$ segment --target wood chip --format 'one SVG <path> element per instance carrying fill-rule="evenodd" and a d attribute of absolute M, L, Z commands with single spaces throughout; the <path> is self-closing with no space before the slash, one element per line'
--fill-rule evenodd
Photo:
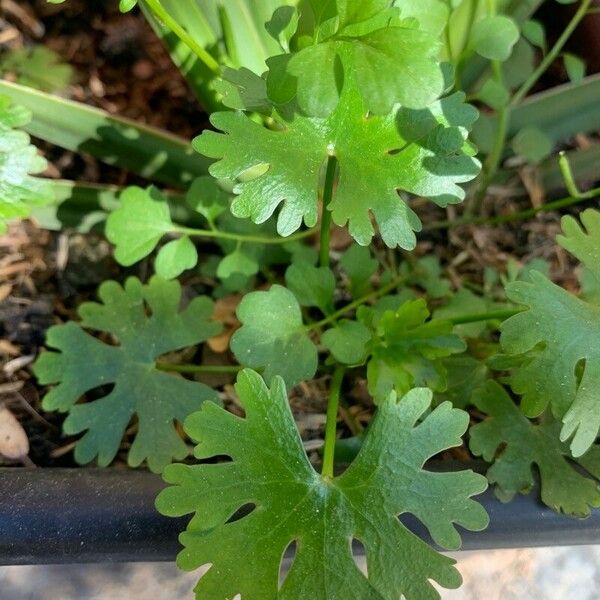
<path fill-rule="evenodd" d="M 10 377 L 19 370 L 33 362 L 35 355 L 24 355 L 16 358 L 6 363 L 3 367 L 3 371 L 6 376 Z"/>
<path fill-rule="evenodd" d="M 10 410 L 3 405 L 0 409 L 0 454 L 9 459 L 13 460 L 17 460 L 21 459 L 29 453 L 29 441 L 26 432 Z"/>

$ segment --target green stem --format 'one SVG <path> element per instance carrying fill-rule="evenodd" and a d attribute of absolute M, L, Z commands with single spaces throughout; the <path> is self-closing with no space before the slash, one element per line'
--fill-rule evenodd
<path fill-rule="evenodd" d="M 561 151 L 559 154 L 559 166 L 568 192 L 575 198 L 584 200 L 593 197 L 594 189 L 587 192 L 581 192 L 578 187 L 573 174 L 569 160 L 565 152 Z"/>
<path fill-rule="evenodd" d="M 328 402 L 325 432 L 325 438 L 323 455 L 322 476 L 331 479 L 334 475 L 334 465 L 335 449 L 337 426 L 337 419 L 340 395 L 341 387 L 345 372 L 345 368 L 339 365 L 332 376 Z"/>
<path fill-rule="evenodd" d="M 511 103 L 513 106 L 521 102 L 532 88 L 551 65 L 558 56 L 574 31 L 588 12 L 592 0 L 583 0 L 579 8 L 551 50 L 546 55 L 538 67 L 522 85 L 513 97 Z"/>
<path fill-rule="evenodd" d="M 476 192 L 471 198 L 467 206 L 466 215 L 470 215 L 474 213 L 478 213 L 486 196 L 487 191 L 497 172 L 501 162 L 506 142 L 510 118 L 510 110 L 507 104 L 499 108 L 497 112 L 497 122 L 493 146 L 484 163 L 481 181 Z M 504 87 L 504 81 L 501 64 L 497 61 L 493 61 L 492 66 L 495 80 L 500 86 Z"/>
<path fill-rule="evenodd" d="M 239 234 L 229 232 L 225 232 L 217 230 L 208 230 L 191 228 L 178 226 L 171 230 L 175 233 L 180 233 L 186 235 L 210 238 L 214 238 L 231 240 L 243 243 L 250 243 L 270 245 L 275 244 L 284 244 L 292 241 L 299 240 L 309 237 L 315 233 L 311 230 L 307 230 L 287 237 L 273 237 Z"/>
<path fill-rule="evenodd" d="M 600 196 L 600 188 L 595 188 L 585 193 L 585 195 L 578 197 L 571 196 L 536 207 L 508 215 L 502 215 L 490 218 L 488 217 L 481 217 L 467 216 L 450 221 L 448 220 L 435 222 L 425 226 L 423 231 L 430 231 L 453 228 L 458 226 L 483 224 L 488 225 L 498 225 L 528 219 L 540 213 L 558 210 L 580 203 L 591 200 L 596 197 Z"/>
<path fill-rule="evenodd" d="M 187 45 L 190 49 L 206 67 L 216 75 L 220 75 L 220 64 L 182 27 L 179 24 L 165 9 L 162 5 L 160 0 L 144 0 L 145 3 L 154 13 L 183 43 Z"/>
<path fill-rule="evenodd" d="M 493 320 L 499 320 L 503 321 L 522 312 L 526 309 L 518 308 L 511 309 L 492 311 L 485 313 L 468 314 L 446 319 L 455 325 L 474 323 Z"/>
<path fill-rule="evenodd" d="M 323 192 L 322 207 L 322 213 L 320 239 L 319 260 L 320 267 L 329 267 L 330 253 L 331 219 L 331 213 L 329 206 L 333 197 L 333 192 L 337 162 L 335 156 L 329 156 L 327 165 Z"/>
<path fill-rule="evenodd" d="M 310 324 L 305 327 L 305 331 L 309 331 L 322 328 L 324 326 L 334 322 L 349 312 L 370 301 L 385 295 L 399 286 L 407 278 L 403 276 L 404 277 L 398 277 L 393 280 L 379 289 L 361 297 L 348 304 L 320 321 Z"/>
<path fill-rule="evenodd" d="M 167 372 L 188 373 L 205 373 L 228 374 L 230 373 L 235 374 L 244 368 L 238 365 L 213 365 L 215 366 L 207 365 L 177 364 L 173 364 L 161 362 L 157 362 L 156 365 L 157 369 Z"/>

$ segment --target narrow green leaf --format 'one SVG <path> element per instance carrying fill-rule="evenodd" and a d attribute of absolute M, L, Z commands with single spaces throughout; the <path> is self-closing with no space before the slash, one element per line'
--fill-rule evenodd
<path fill-rule="evenodd" d="M 71 151 L 88 153 L 109 164 L 117 165 L 141 176 L 180 188 L 189 185 L 194 178 L 207 173 L 208 162 L 198 158 L 187 141 L 166 132 L 123 118 L 113 116 L 99 109 L 4 81 L 0 81 L 0 94 L 10 97 L 12 101 L 29 109 L 33 115 L 32 120 L 25 128 L 29 134 Z"/>

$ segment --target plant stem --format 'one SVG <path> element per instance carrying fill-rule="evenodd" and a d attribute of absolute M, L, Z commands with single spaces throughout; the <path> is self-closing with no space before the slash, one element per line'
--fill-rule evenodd
<path fill-rule="evenodd" d="M 592 0 L 583 0 L 579 8 L 553 47 L 546 55 L 537 68 L 531 75 L 522 85 L 513 97 L 511 103 L 513 106 L 521 102 L 536 83 L 551 65 L 557 57 L 576 28 L 588 12 Z"/>
<path fill-rule="evenodd" d="M 486 158 L 483 167 L 482 178 L 476 192 L 470 199 L 467 205 L 466 215 L 470 215 L 479 212 L 488 189 L 496 174 L 500 165 L 504 151 L 510 118 L 510 109 L 508 105 L 502 105 L 497 112 L 497 122 L 493 146 L 491 151 Z M 504 81 L 501 63 L 497 61 L 493 61 L 492 66 L 494 74 L 494 78 L 499 85 L 504 87 Z"/>
<path fill-rule="evenodd" d="M 185 44 L 189 47 L 189 48 L 206 67 L 216 75 L 220 75 L 220 65 L 181 25 L 168 13 L 162 5 L 160 0 L 143 0 L 146 4 L 163 23 Z"/>
<path fill-rule="evenodd" d="M 323 193 L 321 227 L 320 237 L 319 260 L 320 267 L 329 267 L 330 255 L 331 218 L 331 212 L 328 207 L 333 197 L 333 192 L 337 162 L 335 156 L 329 156 L 327 164 Z"/>
<path fill-rule="evenodd" d="M 567 190 L 574 198 L 583 200 L 592 198 L 594 190 L 591 190 L 587 192 L 581 192 L 578 187 L 573 174 L 569 160 L 565 152 L 561 151 L 559 154 L 559 165 Z"/>
<path fill-rule="evenodd" d="M 522 308 L 516 308 L 514 309 L 509 309 L 493 311 L 482 313 L 468 314 L 446 319 L 455 325 L 474 323 L 493 320 L 505 320 L 526 310 Z"/>
<path fill-rule="evenodd" d="M 385 295 L 399 286 L 406 278 L 405 276 L 394 278 L 392 281 L 378 289 L 357 299 L 331 314 L 327 317 L 321 320 L 306 326 L 304 331 L 309 331 L 317 329 L 334 322 L 347 313 L 370 301 Z"/>
<path fill-rule="evenodd" d="M 502 215 L 490 218 L 484 217 L 467 216 L 450 221 L 448 220 L 435 222 L 425 226 L 423 231 L 431 231 L 452 228 L 465 225 L 476 225 L 480 224 L 493 225 L 497 225 L 515 221 L 525 220 L 531 218 L 539 213 L 557 210 L 590 200 L 596 197 L 600 196 L 600 188 L 595 188 L 578 197 L 571 196 L 533 208 L 507 215 Z"/>
<path fill-rule="evenodd" d="M 238 234 L 230 232 L 225 232 L 217 230 L 209 230 L 190 228 L 181 226 L 177 226 L 171 231 L 192 236 L 223 239 L 231 240 L 243 243 L 250 243 L 270 245 L 275 244 L 282 244 L 297 240 L 303 239 L 311 236 L 315 232 L 312 230 L 308 230 L 285 237 L 271 237 L 252 235 Z"/>
<path fill-rule="evenodd" d="M 188 373 L 219 373 L 223 374 L 236 373 L 243 369 L 243 367 L 238 365 L 203 365 L 181 364 L 173 364 L 161 362 L 157 362 L 156 365 L 157 369 L 167 372 Z"/>
<path fill-rule="evenodd" d="M 323 457 L 322 474 L 323 477 L 332 478 L 334 474 L 334 464 L 335 448 L 337 425 L 337 419 L 339 403 L 341 387 L 346 369 L 342 366 L 337 366 L 332 377 L 329 395 L 327 411 Z"/>

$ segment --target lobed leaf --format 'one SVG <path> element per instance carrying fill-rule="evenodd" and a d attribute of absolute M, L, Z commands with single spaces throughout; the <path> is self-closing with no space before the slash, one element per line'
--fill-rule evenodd
<path fill-rule="evenodd" d="M 600 430 L 600 412 L 598 408 L 600 399 L 600 308 L 576 297 L 554 284 L 538 271 L 529 273 L 529 282 L 513 282 L 506 287 L 507 295 L 513 302 L 529 307 L 525 311 L 507 320 L 502 326 L 501 342 L 505 352 L 515 355 L 528 354 L 523 357 L 522 366 L 511 375 L 511 384 L 515 392 L 523 395 L 522 409 L 530 418 L 540 415 L 550 403 L 555 417 L 563 420 L 561 435 L 563 441 L 572 437 L 571 450 L 574 456 L 582 456 L 594 442 Z M 598 235 L 597 212 L 588 209 L 582 218 L 587 234 L 570 217 L 563 220 L 565 235 L 559 238 L 560 243 L 571 250 L 589 266 L 596 270 L 595 253 L 598 242 L 593 241 Z"/>
<path fill-rule="evenodd" d="M 498 484 L 497 494 L 501 500 L 508 501 L 518 493 L 528 493 L 534 485 L 533 465 L 539 469 L 542 501 L 553 510 L 580 517 L 589 516 L 591 508 L 600 506 L 600 455 L 595 448 L 587 459 L 577 461 L 586 471 L 579 470 L 572 465 L 572 458 L 566 445 L 559 440 L 560 424 L 550 420 L 537 426 L 524 416 L 501 385 L 489 380 L 478 394 L 473 395 L 475 405 L 488 416 L 485 421 L 470 428 L 470 449 L 477 456 L 481 456 L 492 465 L 487 472 L 488 481 Z"/>
<path fill-rule="evenodd" d="M 6 231 L 7 222 L 15 218 L 23 218 L 29 215 L 32 208 L 46 205 L 54 199 L 49 182 L 33 176 L 44 171 L 47 167 L 47 161 L 38 154 L 37 148 L 31 144 L 29 136 L 18 128 L 26 126 L 31 121 L 31 113 L 24 107 L 13 104 L 8 97 L 0 95 L 0 234 Z"/>
<path fill-rule="evenodd" d="M 467 129 L 477 117 L 477 111 L 463 103 L 464 95 L 459 93 L 443 99 L 420 111 L 399 106 L 385 116 L 368 115 L 357 90 L 348 83 L 344 89 L 344 97 L 332 114 L 325 118 L 310 118 L 296 114 L 289 118 L 274 112 L 274 127 L 267 128 L 239 112 L 224 112 L 211 115 L 211 123 L 224 133 L 207 131 L 194 141 L 194 146 L 201 154 L 218 159 L 209 169 L 213 177 L 238 180 L 231 210 L 236 217 L 250 218 L 256 223 L 264 223 L 280 207 L 276 228 L 281 236 L 290 235 L 304 223 L 310 228 L 317 224 L 322 168 L 330 156 L 335 156 L 339 164 L 339 177 L 333 200 L 329 206 L 334 222 L 341 226 L 348 224 L 350 234 L 362 245 L 368 245 L 373 237 L 372 214 L 386 245 L 414 249 L 416 242 L 415 231 L 422 229 L 419 219 L 399 192 L 406 192 L 427 197 L 440 206 L 462 201 L 465 191 L 456 184 L 472 180 L 479 171 L 479 162 L 468 154 L 466 147 Z"/>
<path fill-rule="evenodd" d="M 166 353 L 202 342 L 218 334 L 221 325 L 210 321 L 213 305 L 207 297 L 196 297 L 182 312 L 178 311 L 181 298 L 181 288 L 177 282 L 168 282 L 155 277 L 145 286 L 137 278 L 129 278 L 123 288 L 115 281 L 105 282 L 99 289 L 100 303 L 84 303 L 79 309 L 80 325 L 73 322 L 49 328 L 46 345 L 58 351 L 43 352 L 35 364 L 34 371 L 41 384 L 58 384 L 44 398 L 43 405 L 46 410 L 57 410 L 70 413 L 64 423 L 64 431 L 68 434 L 85 433 L 75 447 L 75 459 L 81 463 L 88 463 L 97 456 L 99 466 L 106 466 L 113 460 L 119 448 L 121 440 L 133 417 L 137 416 L 137 433 L 128 454 L 128 463 L 135 468 L 146 459 L 151 470 L 158 472 L 173 459 L 183 459 L 189 451 L 174 427 L 174 421 L 181 422 L 207 400 L 216 400 L 216 393 L 208 387 L 159 370 L 155 366 L 156 359 Z M 115 386 L 100 399 L 77 404 L 78 400 L 87 392 L 110 384 Z M 112 334 L 119 345 L 108 345 L 86 332 L 84 328 Z M 146 316 L 146 306 L 151 314 Z"/>
<path fill-rule="evenodd" d="M 427 386 L 436 391 L 444 391 L 447 385 L 446 370 L 441 359 L 466 350 L 465 343 L 453 331 L 452 322 L 435 319 L 428 321 L 429 313 L 424 299 L 406 301 L 397 311 L 386 311 L 375 326 L 375 335 L 369 346 L 370 357 L 367 364 L 367 375 L 369 391 L 377 399 L 385 398 L 394 389 L 401 393 L 405 393 L 415 386 Z M 364 322 L 369 314 L 369 309 L 360 309 L 358 318 Z"/>
<path fill-rule="evenodd" d="M 469 471 L 453 473 L 434 473 L 423 470 L 424 461 L 446 448 L 459 445 L 468 423 L 468 415 L 444 403 L 417 425 L 431 403 L 431 391 L 416 388 L 399 401 L 393 393 L 382 404 L 355 462 L 341 475 L 330 480 L 316 473 L 308 460 L 290 410 L 283 381 L 276 377 L 270 390 L 256 373 L 246 370 L 239 375 L 236 390 L 247 417 L 239 418 L 212 404 L 186 420 L 186 431 L 199 442 L 194 454 L 200 460 L 226 455 L 232 460 L 221 464 L 171 465 L 163 473 L 170 486 L 157 497 L 157 509 L 170 517 L 196 513 L 180 539 L 185 548 L 178 556 L 178 565 L 188 571 L 210 563 L 210 570 L 198 581 L 196 598 L 232 598 L 238 594 L 249 600 L 268 598 L 298 600 L 312 597 L 334 599 L 361 598 L 423 600 L 440 598 L 430 580 L 452 589 L 462 582 L 452 559 L 441 555 L 407 530 L 396 517 L 411 512 L 427 527 L 436 543 L 446 548 L 458 548 L 461 540 L 454 524 L 473 530 L 484 529 L 488 520 L 484 509 L 470 497 L 484 491 L 486 479 Z M 298 550 L 283 585 L 279 587 L 279 570 L 284 551 L 294 541 Z M 360 540 L 367 552 L 368 578 L 356 567 L 351 548 L 352 539 Z M 232 520 L 237 511 L 248 504 L 254 505 L 249 514 Z"/>

